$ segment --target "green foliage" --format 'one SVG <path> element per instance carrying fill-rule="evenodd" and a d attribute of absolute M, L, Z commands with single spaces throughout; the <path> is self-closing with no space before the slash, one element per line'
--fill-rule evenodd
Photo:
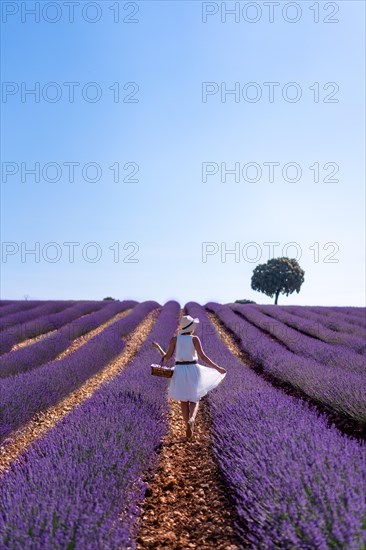
<path fill-rule="evenodd" d="M 239 299 L 234 301 L 236 302 L 234 303 L 245 304 L 254 304 L 257 302 L 247 299 Z"/>
<path fill-rule="evenodd" d="M 111 297 L 107 297 L 103 298 L 103 301 L 108 300 L 114 300 L 115 302 L 115 299 Z"/>
<path fill-rule="evenodd" d="M 252 289 L 263 293 L 271 297 L 275 296 L 275 304 L 277 304 L 279 294 L 285 294 L 287 296 L 295 291 L 299 293 L 301 286 L 304 281 L 304 277 L 305 271 L 301 269 L 296 259 L 292 259 L 284 257 L 270 259 L 266 264 L 261 264 L 255 267 L 251 281 L 251 287 Z"/>

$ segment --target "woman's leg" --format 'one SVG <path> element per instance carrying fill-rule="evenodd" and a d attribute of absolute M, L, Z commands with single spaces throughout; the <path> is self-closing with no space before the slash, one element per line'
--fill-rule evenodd
<path fill-rule="evenodd" d="M 189 419 L 189 402 L 187 401 L 181 401 L 181 408 L 183 417 L 185 424 L 187 424 Z"/>
<path fill-rule="evenodd" d="M 189 402 L 189 418 L 192 418 L 194 422 L 195 421 L 198 410 L 199 405 L 199 401 L 195 402 Z"/>

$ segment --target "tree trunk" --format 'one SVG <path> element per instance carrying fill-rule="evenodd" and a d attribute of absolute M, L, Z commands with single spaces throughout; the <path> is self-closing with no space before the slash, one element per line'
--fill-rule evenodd
<path fill-rule="evenodd" d="M 278 290 L 275 295 L 275 305 L 277 305 L 278 301 L 278 299 L 280 291 Z"/>

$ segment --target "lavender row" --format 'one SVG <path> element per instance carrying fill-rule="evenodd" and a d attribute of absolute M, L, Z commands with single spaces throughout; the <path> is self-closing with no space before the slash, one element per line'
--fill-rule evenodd
<path fill-rule="evenodd" d="M 63 351 L 67 349 L 74 340 L 79 337 L 88 333 L 110 319 L 117 314 L 134 307 L 138 302 L 129 300 L 124 302 L 114 301 L 96 311 L 89 313 L 90 309 L 90 305 L 84 304 L 75 306 L 74 315 L 75 319 L 47 337 L 41 340 L 5 354 L 0 357 L 0 378 L 4 378 L 12 375 L 31 370 L 53 359 Z"/>
<path fill-rule="evenodd" d="M 317 306 L 320 307 L 327 307 L 334 310 L 346 311 L 348 313 L 361 313 L 365 310 L 365 306 Z"/>
<path fill-rule="evenodd" d="M 314 306 L 309 309 L 317 313 L 321 313 L 329 317 L 334 317 L 340 320 L 344 320 L 359 327 L 366 328 L 366 308 L 362 313 L 362 311 L 358 314 L 345 313 L 344 308 Z"/>
<path fill-rule="evenodd" d="M 340 317 L 334 315 L 332 316 L 326 315 L 312 311 L 309 307 L 303 306 L 282 306 L 282 310 L 296 315 L 303 318 L 318 322 L 329 329 L 339 332 L 358 336 L 364 339 L 366 338 L 366 329 L 361 327 L 338 318 Z"/>
<path fill-rule="evenodd" d="M 71 306 L 75 305 L 75 301 L 45 301 L 38 306 L 29 310 L 25 310 L 23 309 L 10 315 L 5 315 L 0 321 L 0 330 L 3 331 L 10 328 L 30 320 L 34 320 L 41 316 L 48 314 L 56 313 L 66 309 Z"/>
<path fill-rule="evenodd" d="M 0 318 L 2 319 L 6 316 L 15 313 L 29 310 L 45 303 L 45 301 L 43 300 L 32 301 L 28 300 L 19 300 L 15 301 L 9 301 L 9 303 L 4 303 L 2 300 L 0 303 L 3 304 L 0 309 Z"/>
<path fill-rule="evenodd" d="M 318 340 L 317 337 L 308 336 L 290 327 L 295 326 L 301 330 L 301 328 L 311 332 L 309 325 L 306 325 L 307 322 L 281 310 L 276 306 L 259 306 L 243 305 L 245 306 L 231 305 L 232 310 L 259 328 L 266 331 L 285 345 L 287 349 L 306 358 L 313 359 L 320 363 L 332 367 L 337 367 L 356 372 L 366 374 L 366 357 L 356 352 L 341 345 L 331 344 Z M 326 335 L 325 330 L 322 332 L 319 326 L 310 322 L 313 334 Z M 359 339 L 358 344 L 360 350 L 365 351 L 365 340 Z"/>
<path fill-rule="evenodd" d="M 54 328 L 49 319 L 53 320 L 53 316 L 67 311 L 71 308 L 75 307 L 75 302 L 54 302 L 49 301 L 28 311 L 23 311 L 4 317 L 0 322 L 0 355 L 9 351 L 13 345 L 28 338 L 39 336 L 42 332 L 44 325 L 45 327 L 44 332 L 50 331 Z"/>
<path fill-rule="evenodd" d="M 213 328 L 204 309 L 193 301 L 186 305 L 187 312 L 201 321 L 196 333 L 201 337 L 204 350 L 217 363 L 227 369 L 227 376 L 221 385 L 207 395 L 212 424 L 212 436 L 215 455 L 240 517 L 239 532 L 253 550 L 293 549 L 344 550 L 361 550 L 366 543 L 365 518 L 366 474 L 366 447 L 343 435 L 335 427 L 328 428 L 325 415 L 320 415 L 304 401 L 287 395 L 261 378 L 230 353 Z M 252 335 L 262 338 L 255 329 Z M 228 315 L 235 315 L 226 307 Z"/>
<path fill-rule="evenodd" d="M 353 363 L 363 367 L 366 372 L 366 338 L 355 335 L 337 332 L 326 327 L 320 322 L 304 319 L 293 313 L 288 312 L 277 306 L 269 305 L 264 306 L 256 305 L 257 310 L 262 312 L 266 315 L 279 321 L 278 328 L 289 332 L 296 329 L 292 334 L 296 339 L 296 333 L 299 342 L 303 342 L 303 339 L 309 338 L 308 343 L 315 343 L 319 348 L 319 360 L 322 354 L 321 350 L 323 349 L 326 356 L 330 353 L 333 358 L 327 360 L 337 363 L 337 355 L 347 353 L 341 360 L 338 356 L 339 365 L 347 368 L 349 363 Z"/>
<path fill-rule="evenodd" d="M 4 379 L 0 386 L 0 410 L 2 414 L 2 420 L 0 428 L 0 441 L 26 422 L 34 415 L 57 403 L 64 397 L 82 385 L 89 377 L 98 372 L 120 353 L 122 352 L 125 346 L 124 337 L 136 328 L 151 311 L 159 306 L 158 302 L 146 301 L 136 306 L 130 314 L 115 322 L 93 337 L 87 343 L 61 359 L 52 361 L 41 366 L 33 371 L 23 373 Z"/>
<path fill-rule="evenodd" d="M 299 331 L 330 344 L 342 346 L 350 348 L 355 352 L 361 354 L 365 354 L 366 350 L 366 339 L 355 335 L 337 332 L 326 327 L 321 322 L 302 318 L 298 316 L 296 312 L 302 309 L 301 305 L 291 312 L 289 312 L 280 307 L 272 305 L 257 305 L 256 308 L 264 313 L 281 321 L 286 325 L 294 328 Z"/>
<path fill-rule="evenodd" d="M 287 383 L 300 390 L 310 397 L 326 405 L 335 411 L 361 424 L 366 423 L 366 380 L 365 375 L 338 367 L 321 364 L 315 360 L 297 355 L 271 339 L 268 335 L 264 334 L 256 327 L 234 313 L 230 307 L 211 302 L 205 305 L 210 310 L 217 314 L 219 318 L 238 338 L 241 347 L 248 355 L 256 363 L 267 373 L 279 380 Z"/>
<path fill-rule="evenodd" d="M 52 305 L 45 306 L 41 316 L 37 316 L 31 320 L 13 326 L 1 333 L 0 342 L 0 355 L 9 352 L 13 346 L 29 338 L 33 338 L 54 330 L 56 330 L 83 315 L 106 307 L 106 302 L 102 301 L 93 301 L 89 302 L 76 302 L 56 313 Z"/>
<path fill-rule="evenodd" d="M 146 487 L 141 475 L 147 470 L 155 470 L 157 463 L 157 449 L 168 428 L 168 410 L 165 392 L 167 380 L 151 377 L 149 365 L 157 360 L 157 353 L 151 346 L 152 340 L 158 340 L 165 348 L 177 326 L 180 305 L 176 302 L 168 302 L 163 308 L 150 334 L 131 363 L 109 383 L 104 385 L 60 422 L 44 437 L 36 442 L 3 477 L 0 493 L 0 528 L 2 548 L 31 548 L 35 550 L 53 550 L 57 548 L 82 548 L 108 550 L 112 548 L 135 548 L 136 522 Z"/>
<path fill-rule="evenodd" d="M 316 308 L 320 310 L 327 310 L 333 312 L 339 312 L 348 315 L 352 315 L 359 316 L 357 315 L 365 316 L 366 310 L 365 306 L 310 306 L 308 307 Z"/>
<path fill-rule="evenodd" d="M 330 306 L 326 307 L 332 311 L 337 312 L 344 313 L 348 315 L 361 316 L 364 320 L 366 316 L 366 307 L 364 306 Z M 312 306 L 321 309 L 326 306 Z"/>

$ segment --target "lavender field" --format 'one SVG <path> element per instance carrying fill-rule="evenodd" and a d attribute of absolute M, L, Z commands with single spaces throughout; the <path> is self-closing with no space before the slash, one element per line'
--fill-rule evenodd
<path fill-rule="evenodd" d="M 281 549 L 366 550 L 366 308 L 222 304 L 211 302 L 206 304 L 146 301 L 7 301 L 0 302 L 0 549 L 78 549 L 203 548 L 269 550 Z M 178 443 L 164 477 L 165 457 L 172 426 L 172 403 L 167 398 L 168 379 L 150 376 L 150 365 L 160 359 L 151 342 L 158 341 L 165 350 L 176 331 L 182 311 L 201 320 L 196 332 L 208 357 L 227 370 L 225 381 L 201 400 L 207 428 L 198 448 L 198 442 Z M 216 485 L 227 497 L 229 544 L 209 503 Z M 178 514 L 181 499 L 188 492 L 188 499 L 198 502 L 202 514 L 188 521 Z M 178 482 L 187 478 L 188 447 L 194 450 L 196 444 L 195 487 Z M 168 495 L 176 505 L 167 515 L 177 514 L 173 523 L 166 515 L 160 517 L 160 507 L 165 505 L 164 495 L 150 505 L 151 494 Z M 204 482 L 203 448 L 209 452 L 215 466 L 209 482 Z M 142 535 L 145 520 L 151 513 L 159 534 Z M 193 524 L 208 535 L 195 542 Z"/>

